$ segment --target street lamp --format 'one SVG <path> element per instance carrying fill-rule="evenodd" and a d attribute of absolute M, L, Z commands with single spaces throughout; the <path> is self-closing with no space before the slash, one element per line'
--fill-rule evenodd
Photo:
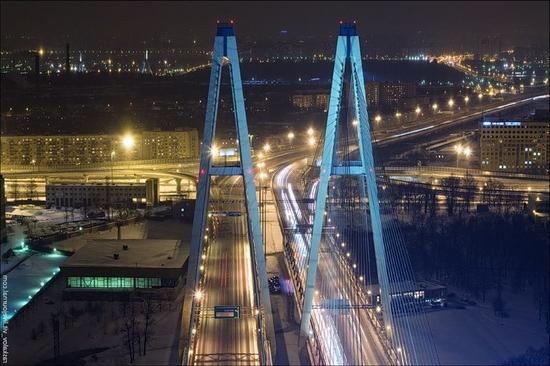
<path fill-rule="evenodd" d="M 269 144 L 267 142 L 263 147 L 264 152 L 266 152 L 266 153 L 270 151 L 271 148 Z"/>
<path fill-rule="evenodd" d="M 375 122 L 379 123 L 380 121 L 381 123 L 382 117 L 379 115 L 377 115 L 375 118 Z"/>
<path fill-rule="evenodd" d="M 292 143 L 293 139 L 294 139 L 295 135 L 293 132 L 289 132 L 287 135 L 287 137 L 289 141 L 289 143 Z"/>
<path fill-rule="evenodd" d="M 454 149 L 457 155 L 456 166 L 458 169 L 459 165 L 459 159 L 460 155 L 464 155 L 467 159 L 468 158 L 471 156 L 472 152 L 471 148 L 469 146 L 465 146 L 465 147 L 460 144 L 458 144 L 454 146 Z"/>
<path fill-rule="evenodd" d="M 465 104 L 468 104 L 469 100 L 469 96 L 465 96 L 464 99 Z"/>
<path fill-rule="evenodd" d="M 451 109 L 454 105 L 454 101 L 451 97 L 451 99 L 449 99 L 448 104 Z"/>
<path fill-rule="evenodd" d="M 126 151 L 130 151 L 134 146 L 135 144 L 135 140 L 133 136 L 129 134 L 126 135 L 122 137 L 122 144 L 124 148 Z"/>
<path fill-rule="evenodd" d="M 418 105 L 415 110 L 416 115 L 418 116 L 421 112 L 421 109 Z"/>
<path fill-rule="evenodd" d="M 308 140 L 308 145 L 312 147 L 313 146 L 315 145 L 315 141 L 314 137 L 310 137 Z"/>
<path fill-rule="evenodd" d="M 478 99 L 480 103 L 481 107 L 481 118 L 483 121 L 484 112 L 482 100 L 483 98 L 483 94 L 481 93 L 478 94 Z"/>
<path fill-rule="evenodd" d="M 438 106 L 437 102 L 436 104 L 435 102 L 432 106 L 432 110 L 435 112 L 433 113 L 437 112 Z"/>
<path fill-rule="evenodd" d="M 311 126 L 307 131 L 307 133 L 310 137 L 311 136 L 314 134 L 314 130 Z"/>

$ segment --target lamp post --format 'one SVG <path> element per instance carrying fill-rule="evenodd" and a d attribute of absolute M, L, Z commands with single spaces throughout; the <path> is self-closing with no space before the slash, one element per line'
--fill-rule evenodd
<path fill-rule="evenodd" d="M 459 159 L 460 155 L 464 155 L 467 159 L 468 158 L 471 156 L 472 152 L 471 148 L 468 146 L 463 146 L 460 144 L 458 144 L 454 146 L 454 149 L 456 153 L 456 168 L 460 167 L 459 166 Z"/>
<path fill-rule="evenodd" d="M 452 109 L 454 105 L 454 101 L 451 97 L 451 99 L 449 99 L 448 104 L 449 108 Z"/>
<path fill-rule="evenodd" d="M 483 120 L 484 115 L 483 102 L 482 104 L 483 94 L 481 93 L 478 94 L 478 99 L 480 103 L 481 107 L 481 119 Z"/>
<path fill-rule="evenodd" d="M 289 132 L 287 135 L 288 141 L 289 139 L 289 144 L 292 145 L 292 142 L 295 136 L 295 135 L 293 132 Z"/>

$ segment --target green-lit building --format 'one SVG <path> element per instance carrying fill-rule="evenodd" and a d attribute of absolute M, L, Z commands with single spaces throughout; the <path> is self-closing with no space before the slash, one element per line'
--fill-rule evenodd
<path fill-rule="evenodd" d="M 114 300 L 123 299 L 135 295 L 169 300 L 176 297 L 185 284 L 185 280 L 189 246 L 177 240 L 165 240 L 133 239 L 131 240 L 91 240 L 68 259 L 61 267 L 61 274 L 66 282 L 63 298 L 67 300 Z"/>

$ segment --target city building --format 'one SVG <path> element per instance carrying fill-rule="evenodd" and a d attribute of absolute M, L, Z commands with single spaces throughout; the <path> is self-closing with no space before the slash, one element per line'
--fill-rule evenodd
<path fill-rule="evenodd" d="M 367 102 L 369 107 L 378 108 L 394 108 L 403 106 L 407 101 L 416 97 L 416 85 L 413 83 L 403 83 L 381 82 L 370 81 L 366 83 Z"/>
<path fill-rule="evenodd" d="M 83 183 L 57 183 L 46 185 L 46 205 L 58 207 L 99 207 L 117 204 L 131 205 L 134 204 L 146 203 L 146 184 L 140 183 L 117 184 Z"/>
<path fill-rule="evenodd" d="M 367 103 L 368 107 L 377 108 L 378 108 L 380 101 L 380 83 L 378 82 L 367 82 L 366 85 Z"/>
<path fill-rule="evenodd" d="M 395 287 L 390 294 L 390 298 L 395 299 L 403 297 L 409 301 L 416 301 L 428 303 L 434 301 L 445 301 L 447 296 L 448 291 L 446 286 L 440 283 L 433 281 L 424 281 L 414 282 L 406 281 L 404 282 L 395 282 Z M 380 288 L 378 284 L 369 285 L 367 292 L 371 298 L 370 301 L 371 304 L 376 304 L 380 303 Z"/>
<path fill-rule="evenodd" d="M 320 109 L 324 110 L 328 108 L 329 96 L 326 92 L 304 91 L 303 93 L 297 94 L 292 95 L 292 103 L 293 107 L 300 109 Z"/>
<path fill-rule="evenodd" d="M 480 148 L 481 169 L 497 171 L 535 173 L 548 174 L 549 165 L 550 123 L 548 116 L 548 111 L 537 111 L 533 116 L 522 121 L 506 121 L 486 118 L 481 125 Z"/>
<path fill-rule="evenodd" d="M 379 84 L 379 105 L 387 107 L 398 107 L 403 105 L 407 99 L 414 98 L 416 95 L 416 85 L 413 83 L 391 83 L 385 82 Z"/>
<path fill-rule="evenodd" d="M 64 300 L 108 300 L 126 298 L 133 296 L 142 298 L 146 297 L 167 300 L 176 298 L 185 282 L 189 247 L 178 240 L 129 239 L 131 240 L 90 240 L 63 263 L 60 268 L 60 274 L 67 283 L 63 293 Z"/>
<path fill-rule="evenodd" d="M 9 165 L 33 165 L 39 168 L 60 165 L 82 165 L 98 163 L 115 163 L 119 161 L 161 159 L 169 160 L 191 158 L 198 157 L 200 146 L 197 128 L 178 131 L 147 131 L 140 133 L 122 135 L 45 135 L 23 136 L 1 136 L 1 152 L 2 164 Z"/>
<path fill-rule="evenodd" d="M 198 157 L 200 147 L 200 143 L 197 129 L 189 129 L 191 130 L 167 131 L 146 131 L 141 134 L 143 157 L 144 160 L 155 159 L 167 159 L 190 158 Z"/>

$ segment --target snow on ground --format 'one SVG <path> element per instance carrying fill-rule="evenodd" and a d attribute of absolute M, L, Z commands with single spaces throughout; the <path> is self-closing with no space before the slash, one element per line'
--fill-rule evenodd
<path fill-rule="evenodd" d="M 102 309 L 97 315 L 78 302 L 63 302 L 61 298 L 65 283 L 63 278 L 56 276 L 48 283 L 53 274 L 67 257 L 62 255 L 33 252 L 34 254 L 14 268 L 8 275 L 8 302 L 10 311 L 16 310 L 29 301 L 31 302 L 17 316 L 8 322 L 8 339 L 10 350 L 8 364 L 32 364 L 51 359 L 53 355 L 51 316 L 53 312 L 63 311 L 66 315 L 72 308 L 84 307 L 84 313 L 73 322 L 61 322 L 60 329 L 61 356 L 76 352 L 86 359 L 88 364 L 127 364 L 129 360 L 122 336 L 119 332 L 121 327 L 120 303 L 110 302 L 96 303 Z M 163 302 L 161 311 L 155 312 L 150 346 L 146 356 L 136 356 L 135 364 L 175 364 L 177 358 L 182 298 L 181 293 L 179 298 L 171 303 Z M 188 246 L 191 234 L 191 224 L 172 219 L 160 221 L 148 221 L 132 224 L 122 227 L 122 239 L 173 239 L 182 240 Z M 72 251 L 76 251 L 89 239 L 113 239 L 117 237 L 117 228 L 89 233 L 52 244 L 51 247 Z M 46 286 L 40 294 L 41 281 Z M 100 348 L 108 348 L 103 353 Z M 95 356 L 84 356 L 95 353 Z"/>
<path fill-rule="evenodd" d="M 469 306 L 464 309 L 446 309 L 427 313 L 428 318 L 441 364 L 450 365 L 489 365 L 500 364 L 511 358 L 524 353 L 530 346 L 537 349 L 548 345 L 549 337 L 543 321 L 538 320 L 538 311 L 533 304 L 531 292 L 515 294 L 508 291 L 503 294 L 509 318 L 500 318 L 495 316 L 490 302 L 494 294 L 487 295 L 487 302 Z"/>
<path fill-rule="evenodd" d="M 6 213 L 8 215 L 23 216 L 35 219 L 40 222 L 47 222 L 51 224 L 66 222 L 67 213 L 63 210 L 53 208 L 47 209 L 41 206 L 31 205 L 19 205 L 17 206 L 6 206 Z M 68 211 L 69 221 L 76 221 L 85 219 L 83 212 L 79 210 Z"/>
<path fill-rule="evenodd" d="M 116 239 L 117 237 L 117 228 L 113 227 L 108 230 L 96 230 L 50 244 L 49 247 L 58 249 L 70 252 L 74 252 L 81 248 L 85 244 L 87 240 Z M 121 227 L 121 239 L 140 239 L 147 238 L 147 222 L 138 222 L 136 223 L 132 223 Z"/>
<path fill-rule="evenodd" d="M 55 278 L 50 286 L 36 297 L 32 306 L 9 325 L 8 340 L 10 349 L 8 361 L 9 365 L 26 365 L 44 362 L 53 359 L 53 333 L 50 314 L 59 311 L 65 315 L 60 317 L 60 352 L 67 364 L 74 364 L 76 360 L 69 357 L 75 354 L 96 354 L 85 358 L 88 365 L 101 365 L 129 364 L 129 359 L 122 332 L 124 317 L 122 311 L 123 302 L 84 302 L 80 301 L 62 302 L 61 297 L 64 281 L 60 278 Z M 180 333 L 179 324 L 181 314 L 182 296 L 172 302 L 153 302 L 154 308 L 146 356 L 138 355 L 137 346 L 135 364 L 172 364 L 177 360 L 178 342 Z M 55 304 L 45 304 L 45 298 L 52 300 Z M 143 325 L 143 319 L 138 316 L 136 319 Z M 78 314 L 70 317 L 71 313 Z M 138 301 L 136 307 L 140 307 Z"/>
<path fill-rule="evenodd" d="M 26 304 L 59 270 L 59 266 L 65 261 L 66 256 L 56 253 L 41 253 L 28 250 L 33 254 L 6 274 L 7 278 L 8 300 L 8 319 L 10 318 Z"/>

